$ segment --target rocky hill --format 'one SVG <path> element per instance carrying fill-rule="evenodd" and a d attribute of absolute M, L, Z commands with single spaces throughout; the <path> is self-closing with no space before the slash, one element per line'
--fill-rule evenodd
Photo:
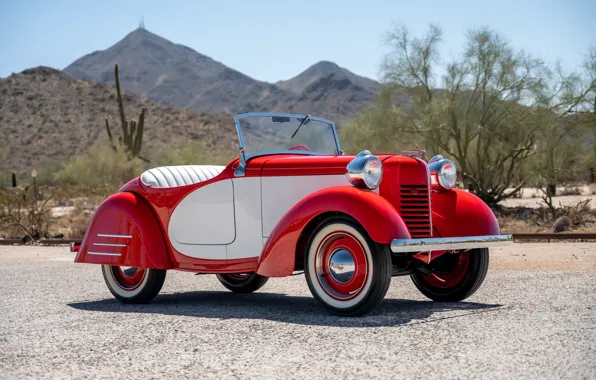
<path fill-rule="evenodd" d="M 0 80 L 0 166 L 0 171 L 25 170 L 38 169 L 53 162 L 60 162 L 87 149 L 96 141 L 107 140 L 103 118 L 108 117 L 115 132 L 119 131 L 116 91 L 113 86 L 74 79 L 60 71 L 45 67 L 36 67 Z M 188 141 L 200 141 L 208 149 L 233 153 L 238 143 L 232 117 L 209 116 L 205 114 L 163 104 L 132 93 L 123 95 L 127 117 L 132 118 L 137 116 L 143 106 L 147 109 L 143 154 L 152 159 L 169 147 Z"/>
<path fill-rule="evenodd" d="M 256 80 L 185 46 L 173 43 L 144 29 L 139 28 L 114 45 L 102 51 L 97 51 L 80 58 L 64 69 L 65 73 L 75 78 L 113 85 L 113 68 L 115 63 L 120 64 L 121 72 L 120 82 L 125 90 L 142 95 L 154 100 L 179 107 L 185 107 L 211 114 L 229 115 L 253 111 L 269 111 L 307 113 L 336 120 L 352 117 L 370 102 L 376 95 L 379 83 L 367 78 L 361 77 L 331 62 L 319 62 L 293 78 L 273 84 Z"/>
<path fill-rule="evenodd" d="M 292 91 L 296 94 L 302 94 L 310 86 L 320 80 L 332 76 L 345 80 L 366 91 L 374 92 L 378 92 L 379 83 L 371 79 L 357 75 L 344 68 L 340 67 L 335 63 L 327 61 L 320 61 L 293 78 L 275 83 L 280 88 Z"/>

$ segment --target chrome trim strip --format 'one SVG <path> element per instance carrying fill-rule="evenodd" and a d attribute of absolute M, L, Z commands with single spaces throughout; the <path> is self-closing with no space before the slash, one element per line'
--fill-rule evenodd
<path fill-rule="evenodd" d="M 402 149 L 398 154 L 400 155 L 412 157 L 424 157 L 426 154 L 426 150 L 422 149 Z"/>
<path fill-rule="evenodd" d="M 88 251 L 87 253 L 91 255 L 95 255 L 110 256 L 119 256 L 123 255 L 121 253 L 117 253 L 113 252 L 113 253 L 106 252 L 102 252 Z"/>
<path fill-rule="evenodd" d="M 440 250 L 455 250 L 468 249 L 485 248 L 508 245 L 512 243 L 512 235 L 506 235 L 471 236 L 461 237 L 435 238 L 411 239 L 394 239 L 391 243 L 391 250 L 395 253 L 403 253 L 424 252 Z"/>
<path fill-rule="evenodd" d="M 129 239 L 133 237 L 133 235 L 114 234 L 106 234 L 98 233 L 97 236 L 100 237 L 118 238 L 125 238 Z"/>
<path fill-rule="evenodd" d="M 108 243 L 107 243 L 93 243 L 94 246 L 100 246 L 117 247 L 127 247 L 127 244 Z"/>

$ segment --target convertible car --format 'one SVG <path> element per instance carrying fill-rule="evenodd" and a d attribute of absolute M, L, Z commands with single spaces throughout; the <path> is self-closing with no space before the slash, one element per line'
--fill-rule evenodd
<path fill-rule="evenodd" d="M 239 141 L 238 157 L 226 166 L 205 165 L 156 167 L 132 180 L 103 202 L 96 211 L 81 246 L 72 246 L 77 263 L 100 264 L 107 287 L 116 298 L 125 303 L 146 303 L 160 292 L 168 269 L 215 274 L 223 286 L 234 292 L 246 293 L 258 290 L 272 277 L 289 276 L 303 271 L 310 291 L 332 313 L 351 316 L 364 314 L 379 304 L 387 292 L 392 276 L 410 275 L 415 286 L 426 296 L 435 301 L 460 301 L 472 295 L 484 281 L 489 263 L 489 247 L 510 243 L 511 235 L 501 235 L 498 223 L 490 208 L 473 194 L 455 188 L 456 168 L 450 160 L 437 155 L 426 163 L 422 149 L 375 155 L 365 150 L 356 155 L 346 155 L 340 148 L 334 123 L 308 115 L 268 113 L 248 113 L 234 117 Z"/>

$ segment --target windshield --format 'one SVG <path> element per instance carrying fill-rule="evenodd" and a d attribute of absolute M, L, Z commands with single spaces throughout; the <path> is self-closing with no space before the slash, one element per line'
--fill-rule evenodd
<path fill-rule="evenodd" d="M 260 113 L 241 114 L 235 118 L 241 144 L 247 157 L 261 153 L 279 153 L 316 154 L 335 155 L 339 154 L 339 148 L 333 123 L 319 118 L 303 115 Z"/>

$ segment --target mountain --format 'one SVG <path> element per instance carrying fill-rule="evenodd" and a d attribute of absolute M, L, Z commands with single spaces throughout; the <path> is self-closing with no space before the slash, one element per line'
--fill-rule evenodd
<path fill-rule="evenodd" d="M 368 78 L 359 76 L 331 62 L 322 61 L 313 65 L 297 76 L 288 80 L 277 82 L 276 85 L 283 89 L 291 91 L 297 96 L 293 102 L 287 105 L 288 112 L 307 113 L 315 115 L 333 115 L 327 116 L 340 123 L 346 119 L 354 116 L 374 100 L 378 94 L 381 84 Z"/>
<path fill-rule="evenodd" d="M 120 79 L 123 89 L 163 103 L 189 108 L 211 114 L 227 115 L 255 111 L 268 111 L 306 113 L 337 120 L 354 116 L 375 97 L 379 84 L 373 80 L 359 76 L 330 62 L 319 62 L 294 78 L 273 84 L 256 80 L 185 46 L 173 43 L 140 27 L 111 47 L 83 56 L 64 69 L 65 73 L 72 77 L 100 83 L 113 84 L 113 67 L 116 62 L 120 67 Z"/>
<path fill-rule="evenodd" d="M 288 80 L 282 81 L 275 83 L 277 86 L 283 89 L 289 90 L 297 94 L 303 93 L 309 86 L 323 78 L 332 76 L 346 80 L 357 86 L 369 91 L 374 92 L 378 92 L 379 83 L 371 79 L 357 75 L 344 68 L 340 67 L 335 63 L 327 61 L 320 61 L 295 77 Z"/>
<path fill-rule="evenodd" d="M 116 135 L 120 131 L 115 90 L 113 86 L 74 79 L 57 70 L 46 67 L 36 67 L 0 80 L 0 166 L 0 171 L 40 169 L 52 163 L 62 162 L 69 157 L 84 151 L 97 141 L 108 140 L 103 119 L 107 116 Z M 145 134 L 142 154 L 154 160 L 168 148 L 192 140 L 202 142 L 208 150 L 233 154 L 238 144 L 233 120 L 229 117 L 211 116 L 159 103 L 135 94 L 124 92 L 123 96 L 127 118 L 135 118 L 143 107 L 147 108 Z"/>
<path fill-rule="evenodd" d="M 110 84 L 114 83 L 113 68 L 117 62 L 120 67 L 120 79 L 123 89 L 167 104 L 194 109 L 214 114 L 229 114 L 250 111 L 249 107 L 256 107 L 260 110 L 275 107 L 277 102 L 285 98 L 283 92 L 276 86 L 255 80 L 185 46 L 173 43 L 140 27 L 114 45 L 103 51 L 97 51 L 80 58 L 64 69 L 65 73 L 75 78 Z"/>

